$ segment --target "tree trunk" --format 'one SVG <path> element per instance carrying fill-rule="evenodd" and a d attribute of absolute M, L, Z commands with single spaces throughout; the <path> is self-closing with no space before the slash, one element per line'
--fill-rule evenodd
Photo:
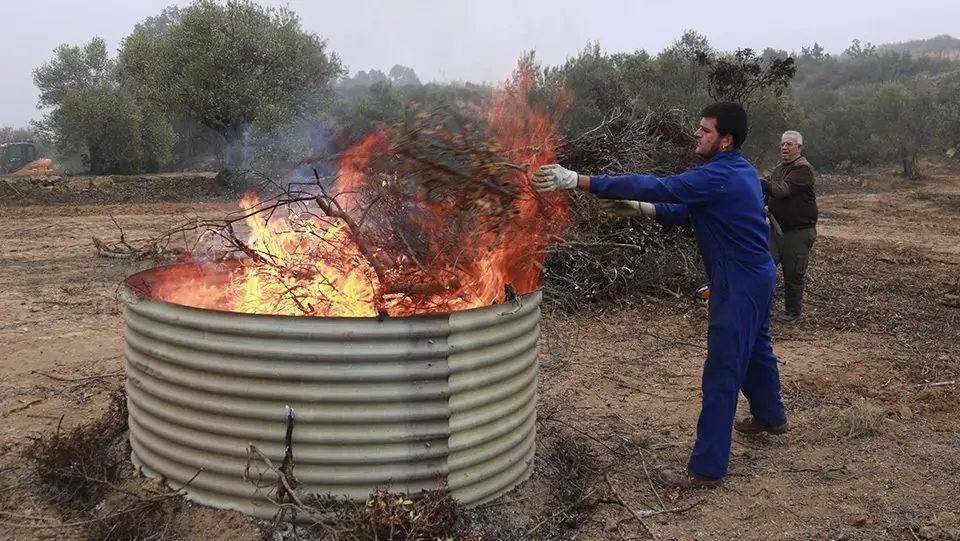
<path fill-rule="evenodd" d="M 90 168 L 90 172 L 95 175 L 100 175 L 103 171 L 103 166 L 100 155 L 99 148 L 95 146 L 88 146 L 88 156 Z"/>
<path fill-rule="evenodd" d="M 226 154 L 226 161 L 223 167 L 217 175 L 218 182 L 234 189 L 243 189 L 245 173 L 249 163 L 248 137 L 246 125 L 231 126 L 220 131 L 227 145 Z"/>
<path fill-rule="evenodd" d="M 246 125 L 239 125 L 227 128 L 222 133 L 227 143 L 227 155 L 226 168 L 236 173 L 245 170 L 248 166 L 249 156 L 248 137 Z"/>
<path fill-rule="evenodd" d="M 903 169 L 903 176 L 910 179 L 914 180 L 919 178 L 917 167 L 917 156 L 908 152 L 901 152 L 901 158 Z"/>

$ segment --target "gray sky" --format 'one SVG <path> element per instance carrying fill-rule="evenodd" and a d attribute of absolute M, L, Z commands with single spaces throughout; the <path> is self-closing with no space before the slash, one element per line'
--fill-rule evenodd
<path fill-rule="evenodd" d="M 745 47 L 795 50 L 818 41 L 830 53 L 839 53 L 855 38 L 878 44 L 950 34 L 960 38 L 960 0 L 812 0 L 785 2 L 741 0 L 724 9 L 720 2 L 700 0 L 591 0 L 262 0 L 261 5 L 288 5 L 300 15 L 305 28 L 318 32 L 353 72 L 375 68 L 385 72 L 396 63 L 412 67 L 422 80 L 500 81 L 507 77 L 521 53 L 535 48 L 542 62 L 555 65 L 580 50 L 589 41 L 596 41 L 607 52 L 644 50 L 655 53 L 668 46 L 688 28 L 702 33 L 721 51 Z M 41 115 L 36 109 L 37 93 L 32 81 L 32 70 L 52 56 L 53 49 L 60 43 L 80 44 L 99 34 L 114 51 L 136 23 L 171 4 L 184 5 L 184 0 L 2 0 L 4 26 L 0 39 L 4 53 L 0 108 L 0 126 L 20 126 Z"/>

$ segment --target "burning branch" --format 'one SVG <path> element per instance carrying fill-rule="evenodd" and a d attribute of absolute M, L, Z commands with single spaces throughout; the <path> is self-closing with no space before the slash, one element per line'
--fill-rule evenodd
<path fill-rule="evenodd" d="M 357 247 L 370 264 L 376 274 L 378 279 L 381 284 L 387 284 L 387 277 L 384 270 L 364 240 L 359 226 L 348 213 L 347 214 L 335 199 L 328 196 L 321 183 L 318 171 L 314 168 L 313 170 L 317 183 L 322 193 L 315 200 L 325 214 L 329 217 L 342 220 L 350 230 L 353 241 L 356 243 Z"/>

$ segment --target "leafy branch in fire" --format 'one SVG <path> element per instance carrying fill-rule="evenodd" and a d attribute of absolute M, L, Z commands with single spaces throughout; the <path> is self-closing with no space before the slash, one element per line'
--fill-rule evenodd
<path fill-rule="evenodd" d="M 429 293 L 439 294 L 461 286 L 460 281 L 475 255 L 496 248 L 512 218 L 518 214 L 529 164 L 516 164 L 506 161 L 506 151 L 484 131 L 479 119 L 449 105 L 444 105 L 431 110 L 412 105 L 404 121 L 382 128 L 368 137 L 361 145 L 339 157 L 338 197 L 331 197 L 323 188 L 318 174 L 316 178 L 322 192 L 317 201 L 326 216 L 345 220 L 353 238 L 376 271 L 385 296 L 396 293 L 418 294 Z M 306 159 L 304 163 L 331 161 L 328 157 L 317 156 Z"/>

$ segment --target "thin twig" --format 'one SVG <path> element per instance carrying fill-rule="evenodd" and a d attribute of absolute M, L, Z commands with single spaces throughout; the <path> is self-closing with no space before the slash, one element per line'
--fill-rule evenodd
<path fill-rule="evenodd" d="M 597 487 L 594 486 L 575 502 L 543 519 L 525 533 L 523 537 L 524 539 L 528 538 L 545 524 L 555 519 L 560 516 L 564 515 L 584 502 L 592 496 L 597 491 Z"/>
<path fill-rule="evenodd" d="M 114 377 L 120 377 L 125 374 L 122 372 L 114 372 L 98 375 L 85 376 L 73 378 L 53 375 L 37 370 L 32 370 L 31 373 L 37 374 L 54 380 L 68 382 L 75 382 Z"/>
<path fill-rule="evenodd" d="M 643 520 L 644 517 L 630 506 L 625 501 L 610 479 L 609 474 L 605 474 L 604 478 L 612 494 L 618 503 L 633 515 L 633 516 L 645 531 L 650 535 L 651 539 L 657 540 L 657 536 L 647 526 Z"/>
<path fill-rule="evenodd" d="M 641 460 L 641 464 L 648 482 L 649 486 L 651 490 L 654 494 L 657 499 L 661 509 L 666 507 L 662 498 L 656 488 L 654 484 L 651 476 L 647 467 L 642 451 L 640 452 Z"/>
<path fill-rule="evenodd" d="M 641 510 L 636 513 L 643 517 L 647 518 L 663 514 L 681 514 L 689 511 L 704 502 L 704 499 L 700 499 L 684 507 L 679 508 L 657 509 Z"/>
<path fill-rule="evenodd" d="M 302 509 L 305 507 L 302 501 L 289 482 L 287 478 L 260 449 L 251 443 L 248 448 L 251 453 L 257 458 L 263 461 L 267 468 L 277 475 L 285 490 L 296 505 Z"/>
<path fill-rule="evenodd" d="M 20 406 L 12 408 L 5 413 L 4 416 L 5 417 L 11 414 L 28 409 L 34 405 L 43 401 L 45 399 L 36 399 Z"/>
<path fill-rule="evenodd" d="M 952 386 L 958 384 L 958 380 L 952 380 L 948 381 L 944 381 L 932 383 L 918 384 L 915 386 L 920 387 L 931 387 L 929 388 L 937 387 Z"/>

